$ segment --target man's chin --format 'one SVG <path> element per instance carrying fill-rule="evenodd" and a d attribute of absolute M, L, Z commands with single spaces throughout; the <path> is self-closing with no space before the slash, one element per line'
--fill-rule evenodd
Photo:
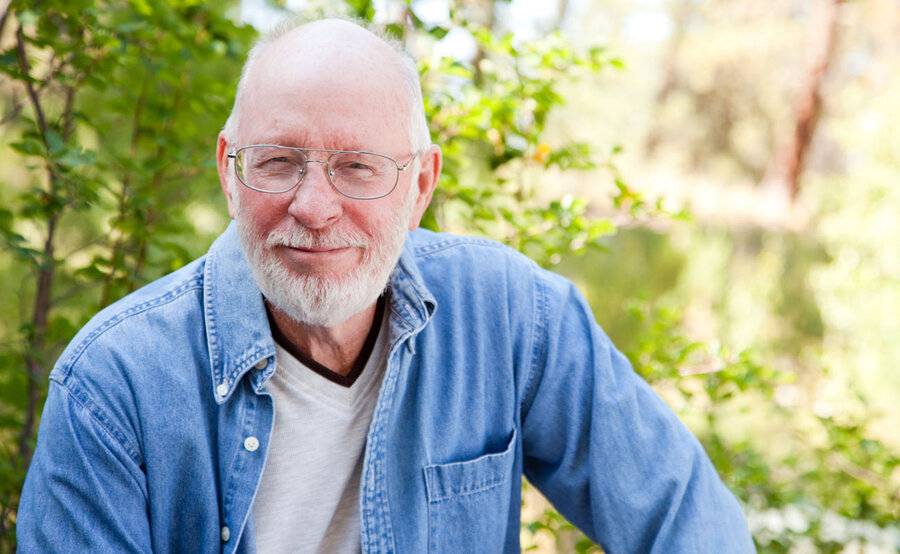
<path fill-rule="evenodd" d="M 374 303 L 377 298 L 377 294 L 372 300 L 357 298 L 332 298 L 323 301 L 307 298 L 303 302 L 297 297 L 289 297 L 275 295 L 266 298 L 273 306 L 286 315 L 292 320 L 303 325 L 317 327 L 336 327 L 342 324 Z"/>
<path fill-rule="evenodd" d="M 265 297 L 273 306 L 296 322 L 306 325 L 321 327 L 333 327 L 341 324 L 373 304 L 386 287 L 387 278 L 374 279 L 373 275 L 362 276 L 358 270 L 339 275 L 327 272 L 311 274 L 288 274 L 282 265 L 280 275 L 270 274 L 255 275 L 258 286 Z"/>
<path fill-rule="evenodd" d="M 317 288 L 329 288 L 346 286 L 347 282 L 351 280 L 351 272 L 337 272 L 330 270 L 317 269 L 312 271 L 306 271 L 302 272 L 294 270 L 287 270 L 285 274 L 293 285 L 298 287 L 302 286 L 304 290 L 309 290 L 310 287 Z"/>

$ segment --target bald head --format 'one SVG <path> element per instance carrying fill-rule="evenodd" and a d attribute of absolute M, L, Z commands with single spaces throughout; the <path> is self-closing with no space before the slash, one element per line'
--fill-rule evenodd
<path fill-rule="evenodd" d="M 405 66 L 404 60 L 397 48 L 372 32 L 346 20 L 336 19 L 325 19 L 289 28 L 260 42 L 257 57 L 260 65 L 267 64 L 305 63 L 337 78 L 342 76 L 334 68 L 351 68 L 357 71 L 364 71 L 372 75 L 383 73 L 398 79 L 402 76 Z M 247 70 L 252 74 L 252 67 Z"/>
<path fill-rule="evenodd" d="M 326 19 L 304 24 L 289 23 L 281 26 L 259 40 L 251 51 L 243 70 L 232 112 L 223 131 L 229 142 L 235 144 L 250 140 L 258 142 L 259 136 L 248 137 L 253 122 L 259 120 L 261 112 L 271 113 L 274 109 L 297 109 L 314 118 L 345 118 L 349 121 L 368 117 L 373 110 L 384 118 L 384 132 L 402 132 L 411 151 L 420 150 L 430 144 L 417 71 L 413 61 L 400 46 L 350 21 L 338 19 Z M 319 137 L 321 144 L 307 146 L 350 148 L 347 144 L 333 144 L 344 137 Z M 283 122 L 277 117 L 267 119 L 276 126 Z"/>

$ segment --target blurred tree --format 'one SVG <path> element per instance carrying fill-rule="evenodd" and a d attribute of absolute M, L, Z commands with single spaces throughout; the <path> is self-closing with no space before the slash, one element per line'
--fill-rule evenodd
<path fill-rule="evenodd" d="M 214 137 L 227 116 L 239 70 L 253 31 L 233 25 L 223 7 L 176 0 L 164 2 L 106 2 L 49 0 L 38 5 L 14 2 L 3 11 L 1 29 L 12 28 L 0 41 L 10 45 L 0 53 L 8 94 L 3 120 L 16 161 L 4 164 L 0 234 L 5 248 L 0 271 L 23 286 L 0 292 L 0 303 L 9 314 L 13 304 L 27 299 L 32 307 L 0 328 L 0 445 L 0 541 L 9 547 L 19 488 L 32 453 L 37 417 L 45 394 L 49 369 L 67 340 L 99 308 L 201 254 L 225 222 L 213 165 Z M 584 203 L 574 200 L 544 202 L 519 176 L 530 170 L 589 167 L 594 161 L 585 144 L 549 145 L 541 140 L 548 113 L 565 101 L 557 91 L 559 80 L 606 68 L 613 60 L 600 48 L 575 52 L 558 35 L 536 44 L 523 45 L 467 18 L 475 4 L 454 11 L 453 26 L 464 29 L 479 47 L 477 63 L 446 59 L 423 60 L 426 103 L 436 142 L 441 143 L 446 155 L 445 182 L 426 219 L 427 226 L 489 231 L 547 263 L 562 250 L 587 248 L 613 229 L 609 222 L 586 218 Z M 388 30 L 403 40 L 407 33 L 427 38 L 445 36 L 450 28 L 424 24 L 408 6 L 400 22 L 388 22 Z M 370 19 L 376 14 L 372 2 L 347 2 L 351 14 Z M 490 22 L 493 2 L 480 6 Z"/>
<path fill-rule="evenodd" d="M 873 417 L 858 398 L 847 413 L 826 413 L 810 408 L 824 373 L 823 351 L 839 364 L 847 360 L 834 353 L 835 332 L 864 338 L 865 330 L 834 329 L 834 307 L 821 302 L 823 266 L 861 250 L 848 236 L 870 245 L 863 272 L 827 266 L 826 279 L 871 285 L 870 274 L 890 276 L 891 263 L 875 245 L 893 230 L 880 207 L 897 158 L 882 154 L 863 181 L 811 189 L 826 190 L 822 220 L 833 224 L 835 210 L 878 223 L 868 234 L 836 225 L 821 234 L 744 224 L 726 208 L 722 224 L 700 219 L 700 225 L 617 229 L 614 218 L 630 226 L 649 219 L 658 227 L 662 209 L 620 176 L 621 148 L 599 155 L 588 143 L 551 129 L 579 81 L 592 89 L 570 109 L 582 121 L 592 109 L 601 110 L 607 128 L 619 113 L 634 113 L 636 95 L 620 86 L 601 88 L 593 77 L 623 64 L 607 50 L 590 44 L 579 47 L 557 32 L 527 42 L 503 28 L 497 11 L 509 2 L 449 1 L 445 20 L 426 20 L 418 2 L 347 0 L 339 3 L 307 1 L 307 16 L 341 13 L 379 21 L 414 50 L 430 51 L 452 33 L 474 46 L 472 57 L 421 56 L 420 69 L 433 139 L 445 151 L 445 175 L 424 223 L 431 228 L 493 235 L 549 266 L 560 265 L 585 289 L 599 319 L 635 365 L 697 432 L 724 479 L 746 505 L 757 542 L 762 552 L 787 552 L 807 545 L 826 553 L 895 529 L 900 504 L 897 453 L 870 433 Z M 15 510 L 49 369 L 60 349 L 96 309 L 203 253 L 226 222 L 213 165 L 214 137 L 227 115 L 242 59 L 254 32 L 231 23 L 226 4 L 209 5 L 190 0 L 97 1 L 0 2 L 1 146 L 11 148 L 0 164 L 0 275 L 13 286 L 0 289 L 0 379 L 0 550 L 14 545 Z M 804 2 L 702 3 L 676 3 L 676 34 L 658 97 L 656 158 L 668 151 L 687 152 L 693 168 L 718 181 L 759 180 L 789 110 L 771 99 L 783 96 L 782 82 L 768 77 L 779 68 L 793 76 L 792 45 L 805 31 Z M 523 519 L 523 546 L 568 552 L 600 551 L 529 489 Z M 607 209 L 547 186 L 570 174 L 585 194 L 602 182 Z M 561 2 L 553 29 L 579 9 L 575 3 Z M 873 141 L 885 148 L 896 132 L 885 126 Z M 891 317 L 880 312 L 881 335 L 890 335 Z M 609 102 L 609 88 L 619 88 L 621 110 Z M 581 24 L 626 18 L 580 17 Z M 865 196 L 847 198 L 862 183 Z M 287 2 L 271 2 L 270 8 L 285 11 Z M 846 293 L 854 307 L 862 297 Z"/>
<path fill-rule="evenodd" d="M 20 2 L 9 3 L 2 16 L 2 70 L 11 91 L 3 125 L 15 138 L 3 142 L 17 154 L 14 163 L 4 164 L 0 234 L 5 249 L 4 274 L 21 285 L 2 290 L 4 311 L 15 301 L 30 299 L 30 309 L 4 326 L 0 354 L 0 444 L 0 536 L 4 536 L 14 520 L 17 495 L 32 453 L 37 416 L 46 390 L 48 370 L 64 345 L 95 310 L 140 285 L 187 262 L 205 249 L 204 233 L 197 233 L 189 211 L 162 210 L 163 206 L 208 202 L 215 190 L 211 141 L 222 123 L 251 33 L 232 24 L 221 7 L 207 7 L 190 2 L 47 1 L 36 5 Z"/>
<path fill-rule="evenodd" d="M 688 22 L 692 14 L 692 0 L 678 0 L 671 6 L 673 30 L 666 46 L 665 51 L 662 71 L 663 75 L 661 83 L 655 95 L 653 108 L 656 116 L 651 119 L 655 121 L 672 94 L 684 86 L 678 73 L 678 62 L 687 31 Z M 662 139 L 663 130 L 660 125 L 653 124 L 648 131 L 644 143 L 644 149 L 647 157 L 653 157 Z"/>
<path fill-rule="evenodd" d="M 797 95 L 793 125 L 788 137 L 775 153 L 767 178 L 768 186 L 785 187 L 792 201 L 796 201 L 800 188 L 800 176 L 821 114 L 822 104 L 822 86 L 835 54 L 838 35 L 839 9 L 844 0 L 824 0 L 822 20 L 815 30 L 817 34 L 815 45 L 810 49 L 813 53 L 813 59 L 807 75 L 803 81 Z"/>

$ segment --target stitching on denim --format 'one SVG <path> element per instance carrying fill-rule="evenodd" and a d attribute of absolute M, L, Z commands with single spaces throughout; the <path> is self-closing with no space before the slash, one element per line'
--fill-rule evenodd
<path fill-rule="evenodd" d="M 214 269 L 215 259 L 215 255 L 209 255 L 204 262 L 204 319 L 207 329 L 207 341 L 210 358 L 210 362 L 212 375 L 213 387 L 217 386 L 220 376 L 219 367 L 220 363 L 219 356 L 219 348 L 216 331 L 216 325 L 215 304 L 213 300 L 215 288 L 215 280 L 211 275 Z"/>
<path fill-rule="evenodd" d="M 266 446 L 261 450 L 265 453 L 259 462 L 260 472 L 256 475 L 255 485 L 253 492 L 249 501 L 247 513 L 245 514 L 244 521 L 238 534 L 235 544 L 238 544 L 243 535 L 248 520 L 252 512 L 252 508 L 258 495 L 262 479 L 262 473 L 264 472 L 269 456 L 272 436 L 274 429 L 274 408 L 275 410 L 274 400 L 270 394 L 267 393 L 259 395 L 256 401 L 258 403 L 262 402 L 265 396 L 271 404 L 269 411 L 262 409 L 257 405 L 257 418 L 269 417 L 269 428 L 266 437 Z"/>
<path fill-rule="evenodd" d="M 234 464 L 234 469 L 229 475 L 237 477 L 232 480 L 233 486 L 226 491 L 226 500 L 223 504 L 223 513 L 227 519 L 230 513 L 233 530 L 235 521 L 234 514 L 237 508 L 235 503 L 238 498 L 242 501 L 241 511 L 243 515 L 234 537 L 234 544 L 238 545 L 240 541 L 251 513 L 251 509 L 259 484 L 264 465 L 259 466 L 258 455 L 246 451 L 239 440 L 240 445 L 237 449 L 236 457 L 238 462 Z M 262 412 L 259 408 L 259 398 L 242 403 L 241 424 L 241 435 L 245 437 L 256 432 L 256 423 L 260 417 Z M 255 463 L 259 467 L 259 471 L 254 473 L 256 479 L 252 481 L 256 486 L 253 495 L 249 498 L 245 495 L 235 496 L 239 486 L 243 489 L 247 488 L 246 483 L 250 481 L 247 469 L 254 466 Z M 264 450 L 269 450 L 271 435 L 265 446 Z"/>
<path fill-rule="evenodd" d="M 496 462 L 503 464 L 510 458 L 514 459 L 518 433 L 515 426 L 506 448 L 500 452 L 486 454 L 470 460 L 445 464 L 431 464 L 424 467 L 427 494 L 429 503 L 472 494 L 496 487 L 508 479 L 509 473 L 495 468 L 491 469 L 490 465 Z M 480 467 L 485 465 L 489 466 L 483 470 L 477 470 L 482 474 L 471 476 L 478 480 L 469 479 L 454 479 L 450 474 L 440 470 L 446 468 Z M 458 486 L 455 482 L 463 481 Z M 443 473 L 443 478 L 437 475 Z"/>
<path fill-rule="evenodd" d="M 546 362 L 546 341 L 541 340 L 541 335 L 546 334 L 546 325 L 547 295 L 546 284 L 538 278 L 536 266 L 532 266 L 531 276 L 534 284 L 535 294 L 533 308 L 531 341 L 532 339 L 532 353 L 528 375 L 523 392 L 520 407 L 520 412 L 523 416 L 527 415 L 536 392 L 539 377 L 538 373 L 543 373 L 542 365 Z"/>
<path fill-rule="evenodd" d="M 77 383 L 77 379 L 70 377 L 65 380 L 74 382 L 70 384 L 62 382 L 58 379 L 53 379 L 63 390 L 69 398 L 79 405 L 109 438 L 115 440 L 125 451 L 128 456 L 139 466 L 143 463 L 143 458 L 135 447 L 129 443 L 127 436 L 120 430 L 114 426 L 111 420 L 100 407 Z"/>
<path fill-rule="evenodd" d="M 438 551 L 437 540 L 437 534 L 436 530 L 439 519 L 436 513 L 434 513 L 435 508 L 433 507 L 431 502 L 427 502 L 426 506 L 428 537 L 428 553 L 430 554 Z M 426 492 L 428 489 L 428 482 L 427 475 L 425 475 L 425 480 Z M 422 474 L 425 474 L 424 469 Z"/>
<path fill-rule="evenodd" d="M 408 283 L 411 288 L 416 292 L 421 299 L 427 296 L 430 297 L 431 295 L 426 291 L 421 290 L 416 281 L 413 277 L 412 273 L 401 263 L 397 267 L 399 270 L 406 274 Z"/>
<path fill-rule="evenodd" d="M 407 322 L 407 315 L 408 310 L 405 309 L 405 305 L 398 303 L 400 310 L 398 310 L 393 301 L 390 304 L 390 312 L 397 316 L 397 321 L 406 332 L 411 333 L 414 329 L 411 323 Z"/>
<path fill-rule="evenodd" d="M 229 384 L 236 382 L 241 375 L 245 373 L 251 365 L 247 362 L 261 357 L 264 353 L 266 358 L 273 354 L 265 349 L 257 348 L 243 355 L 239 360 L 235 362 L 234 367 L 227 377 Z M 233 387 L 229 387 L 229 396 L 232 392 Z"/>
<path fill-rule="evenodd" d="M 385 420 L 389 415 L 388 411 L 394 400 L 393 394 L 399 374 L 401 363 L 399 359 L 396 366 L 392 368 L 390 362 L 393 356 L 400 351 L 399 346 L 413 332 L 408 332 L 401 335 L 389 350 L 387 359 L 388 371 L 379 394 L 379 400 L 373 413 L 373 420 L 376 426 L 372 431 L 371 450 L 371 460 L 367 460 L 361 477 L 365 485 L 365 509 L 362 515 L 364 526 L 370 532 L 374 531 L 379 519 L 383 520 L 382 525 L 381 543 L 390 543 L 389 551 L 395 551 L 394 540 L 386 498 L 376 504 L 379 496 L 386 496 L 379 493 L 379 488 L 384 489 L 383 448 L 383 440 Z M 364 539 L 369 533 L 363 533 Z M 383 544 L 378 544 L 379 549 Z"/>
<path fill-rule="evenodd" d="M 390 312 L 395 315 L 398 323 L 403 327 L 405 331 L 410 331 L 413 329 L 409 325 L 404 318 L 403 314 L 396 310 L 393 305 L 390 308 Z"/>
<path fill-rule="evenodd" d="M 230 478 L 228 482 L 224 484 L 224 489 L 222 508 L 223 515 L 227 518 L 231 511 L 231 506 L 233 502 L 236 488 L 235 482 L 239 479 L 234 476 L 239 474 L 243 466 L 242 445 L 239 441 L 235 441 L 231 448 L 230 460 L 227 471 L 224 475 Z M 237 420 L 241 422 L 241 432 L 243 435 L 244 423 L 247 417 L 247 401 L 240 404 Z"/>
<path fill-rule="evenodd" d="M 415 330 L 415 326 L 407 320 L 411 320 L 416 318 L 416 314 L 412 313 L 409 308 L 407 303 L 401 303 L 392 297 L 389 303 L 390 312 L 397 316 L 397 320 L 408 334 L 412 334 Z M 405 280 L 408 284 L 421 297 L 427 296 L 416 285 L 411 273 L 399 263 L 397 268 L 407 275 Z M 401 285 L 398 281 L 398 287 Z"/>
<path fill-rule="evenodd" d="M 385 488 L 383 463 L 384 449 L 384 429 L 385 419 L 389 416 L 388 405 L 393 403 L 393 395 L 399 370 L 398 368 L 389 378 L 386 391 L 385 402 L 380 411 L 381 413 L 375 435 L 375 458 L 373 462 L 374 469 L 373 482 L 373 504 L 381 496 L 379 492 Z M 387 511 L 386 500 L 382 500 L 375 505 L 374 517 L 376 521 L 381 523 L 382 527 L 381 539 L 382 545 L 388 536 L 392 537 L 392 532 L 386 512 Z"/>
<path fill-rule="evenodd" d="M 202 287 L 202 277 L 194 276 L 190 281 L 183 283 L 177 287 L 157 297 L 118 313 L 105 321 L 99 326 L 88 334 L 75 348 L 65 361 L 60 365 L 60 370 L 69 375 L 74 365 L 78 363 L 79 359 L 96 339 L 123 321 L 133 316 L 153 308 L 173 302 L 185 294 Z"/>
<path fill-rule="evenodd" d="M 434 243 L 414 247 L 413 250 L 417 257 L 426 258 L 435 253 L 457 246 L 464 246 L 468 245 L 483 246 L 498 249 L 502 249 L 506 246 L 491 240 L 472 237 L 456 237 L 452 239 L 448 239 Z"/>
<path fill-rule="evenodd" d="M 429 503 L 439 503 L 483 492 L 497 487 L 505 482 L 506 478 L 501 475 L 488 480 L 482 481 L 470 487 L 464 487 L 457 489 L 453 489 L 448 493 L 441 495 L 436 495 L 435 498 L 429 499 Z"/>

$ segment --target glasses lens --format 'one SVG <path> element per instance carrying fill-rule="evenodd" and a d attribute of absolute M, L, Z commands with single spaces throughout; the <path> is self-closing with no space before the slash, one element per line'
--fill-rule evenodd
<path fill-rule="evenodd" d="M 252 146 L 238 150 L 235 164 L 238 176 L 243 183 L 249 187 L 258 190 L 268 192 L 283 192 L 291 189 L 299 182 L 305 170 L 306 156 L 302 151 L 288 148 L 265 146 Z"/>
<path fill-rule="evenodd" d="M 339 191 L 347 196 L 355 198 L 375 198 L 383 196 L 391 192 L 396 184 L 398 177 L 397 165 L 389 158 L 375 154 L 348 152 L 339 152 L 332 155 L 328 161 L 333 184 Z"/>

